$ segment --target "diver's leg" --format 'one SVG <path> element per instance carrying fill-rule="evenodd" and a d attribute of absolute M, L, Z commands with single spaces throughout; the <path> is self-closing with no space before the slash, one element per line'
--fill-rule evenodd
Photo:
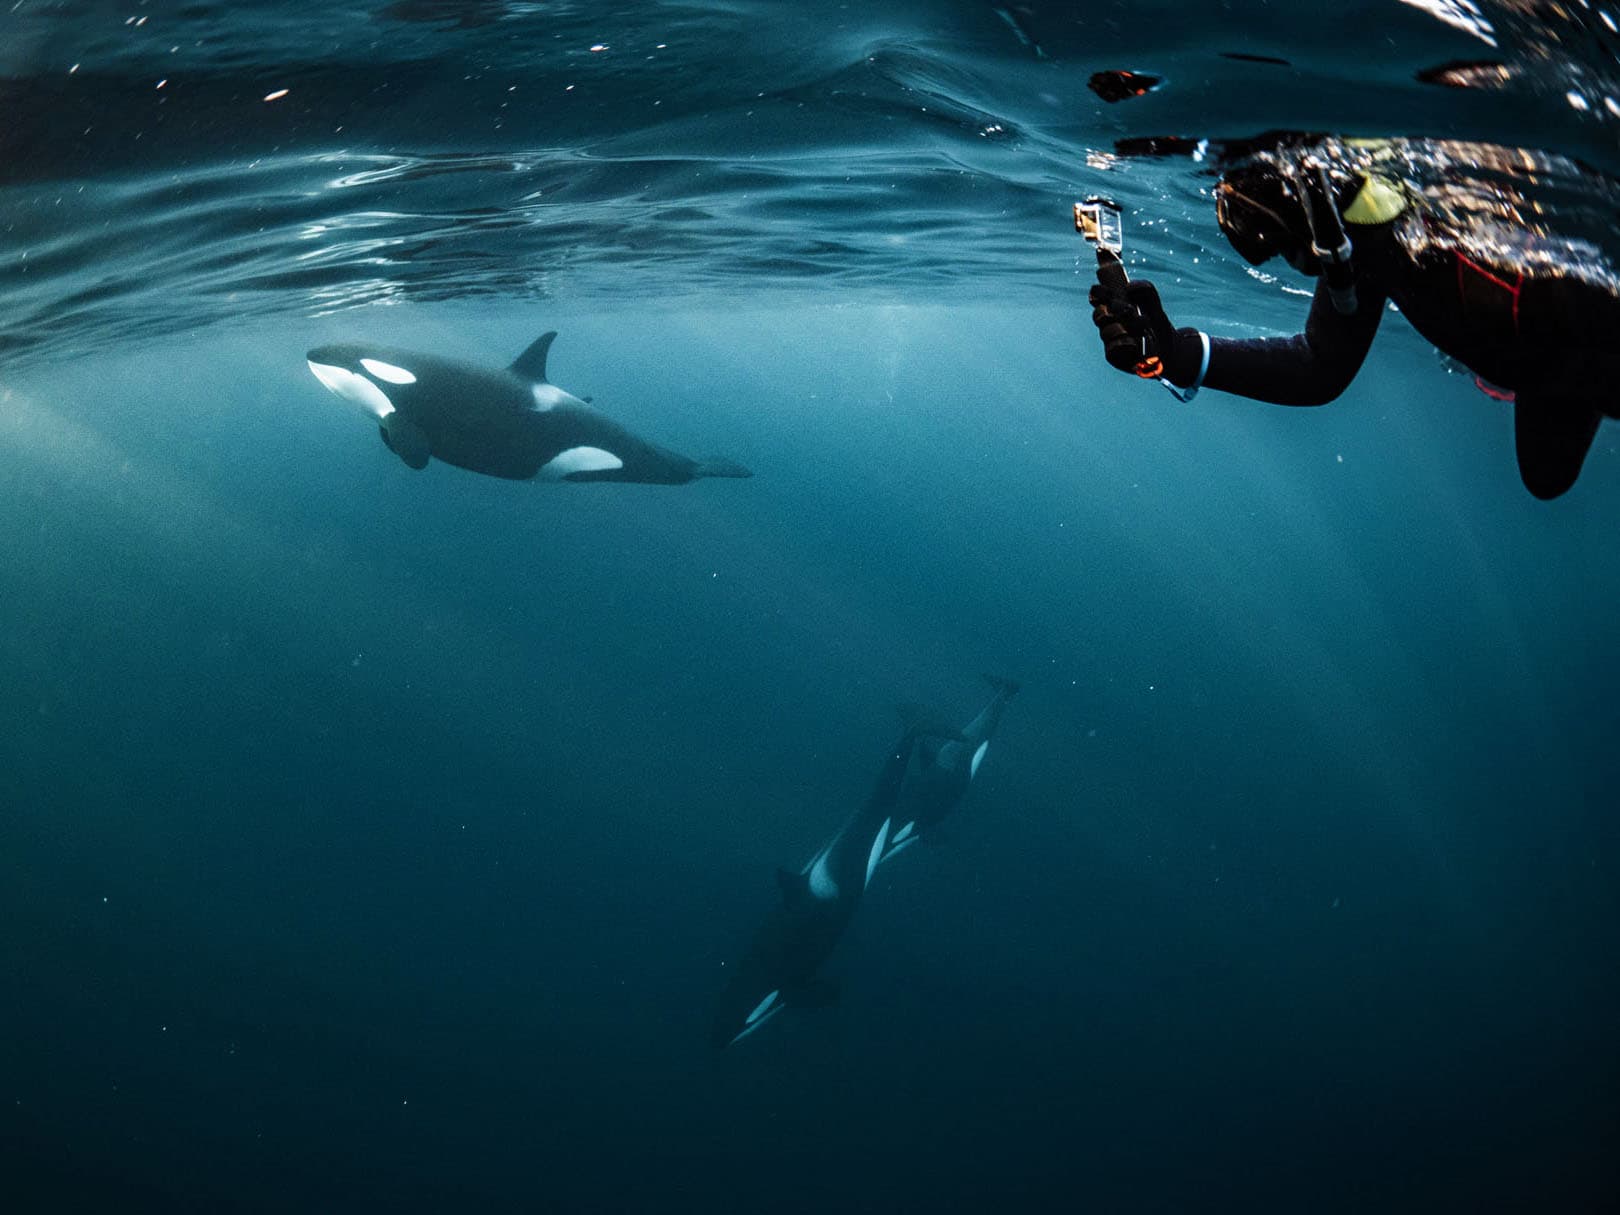
<path fill-rule="evenodd" d="M 1524 485 L 1537 498 L 1547 500 L 1560 496 L 1575 483 L 1601 420 L 1601 412 L 1587 401 L 1563 395 L 1543 395 L 1531 390 L 1521 390 L 1516 394 L 1515 415 L 1515 438 L 1518 465 Z"/>

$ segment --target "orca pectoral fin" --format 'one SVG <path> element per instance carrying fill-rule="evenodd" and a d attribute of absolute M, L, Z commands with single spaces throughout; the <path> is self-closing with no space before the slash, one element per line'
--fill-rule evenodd
<path fill-rule="evenodd" d="M 422 470 L 429 461 L 432 450 L 425 434 L 420 428 L 404 419 L 396 412 L 386 416 L 379 424 L 379 433 L 385 445 L 413 470 Z"/>
<path fill-rule="evenodd" d="M 514 360 L 508 369 L 514 374 L 530 382 L 543 382 L 547 380 L 546 368 L 548 353 L 552 343 L 557 336 L 557 331 L 548 331 L 540 336 Z"/>
<path fill-rule="evenodd" d="M 896 705 L 896 711 L 901 720 L 903 726 L 908 732 L 914 730 L 917 723 L 926 717 L 931 717 L 933 711 L 920 704 L 912 702 L 904 702 Z M 917 752 L 920 763 L 926 768 L 937 762 L 938 742 L 924 735 L 917 747 Z"/>

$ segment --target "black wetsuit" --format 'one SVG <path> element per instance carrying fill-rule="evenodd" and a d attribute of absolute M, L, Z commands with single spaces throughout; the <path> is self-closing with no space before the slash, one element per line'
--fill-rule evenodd
<path fill-rule="evenodd" d="M 1620 417 L 1620 300 L 1597 286 L 1572 277 L 1528 275 L 1473 261 L 1458 250 L 1438 248 L 1415 256 L 1395 237 L 1394 223 L 1352 227 L 1358 307 L 1349 317 L 1336 311 L 1324 283 L 1318 285 L 1303 335 L 1253 340 L 1211 338 L 1206 387 L 1283 405 L 1319 405 L 1344 392 L 1362 365 L 1389 300 L 1394 303 L 1424 338 L 1490 383 L 1515 394 L 1515 432 L 1519 466 L 1524 483 L 1537 497 L 1554 498 L 1574 483 L 1602 416 Z"/>

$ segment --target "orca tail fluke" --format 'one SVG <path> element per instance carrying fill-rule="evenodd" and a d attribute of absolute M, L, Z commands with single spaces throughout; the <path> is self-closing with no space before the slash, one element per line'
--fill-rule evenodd
<path fill-rule="evenodd" d="M 735 461 L 722 457 L 711 457 L 697 462 L 693 472 L 693 478 L 752 478 L 753 472 Z"/>

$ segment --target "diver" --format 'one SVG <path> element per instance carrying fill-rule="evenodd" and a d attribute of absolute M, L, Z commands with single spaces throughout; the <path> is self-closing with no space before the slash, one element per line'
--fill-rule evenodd
<path fill-rule="evenodd" d="M 1310 136 L 1277 139 L 1230 162 L 1215 187 L 1217 222 L 1234 248 L 1252 266 L 1280 255 L 1292 268 L 1318 280 L 1303 334 L 1242 341 L 1173 326 L 1151 282 L 1128 282 L 1118 256 L 1099 245 L 1098 280 L 1088 297 L 1110 365 L 1164 382 L 1184 401 L 1204 387 L 1281 405 L 1320 405 L 1340 396 L 1359 371 L 1390 301 L 1435 348 L 1471 372 L 1482 392 L 1513 405 L 1517 462 L 1523 483 L 1537 499 L 1554 499 L 1574 485 L 1603 416 L 1620 418 L 1620 282 L 1589 243 L 1543 239 L 1521 218 L 1533 209 L 1497 184 L 1467 206 L 1446 208 L 1444 189 L 1419 190 L 1403 171 L 1418 162 L 1417 143 L 1341 140 Z M 1509 151 L 1474 143 L 1453 163 L 1478 163 Z M 1517 169 L 1530 154 L 1513 149 Z"/>

